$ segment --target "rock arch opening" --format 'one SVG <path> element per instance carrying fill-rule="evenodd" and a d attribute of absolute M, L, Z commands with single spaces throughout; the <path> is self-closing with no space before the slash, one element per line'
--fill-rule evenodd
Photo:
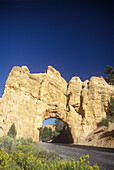
<path fill-rule="evenodd" d="M 73 139 L 70 128 L 68 124 L 62 120 L 63 119 L 52 117 L 54 118 L 45 119 L 42 124 L 42 125 L 41 129 L 40 127 L 39 140 L 45 142 L 60 143 L 72 143 L 74 142 Z"/>

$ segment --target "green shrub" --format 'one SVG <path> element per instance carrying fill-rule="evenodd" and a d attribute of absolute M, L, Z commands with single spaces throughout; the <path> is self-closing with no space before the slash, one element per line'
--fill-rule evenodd
<path fill-rule="evenodd" d="M 92 141 L 92 138 L 89 138 L 89 141 Z"/>
<path fill-rule="evenodd" d="M 102 119 L 102 120 L 101 124 L 108 127 L 109 126 L 109 122 L 114 123 L 114 116 L 108 115 L 106 118 Z"/>
<path fill-rule="evenodd" d="M 1 143 L 5 143 L 2 141 L 6 141 L 6 139 L 13 141 L 15 145 L 15 150 L 12 150 L 12 152 L 8 153 L 6 147 L 8 144 L 4 148 L 0 148 L 0 169 L 7 170 L 48 170 L 71 170 L 69 169 L 76 170 L 80 170 L 78 169 L 86 170 L 84 169 L 93 170 L 99 170 L 99 168 L 97 165 L 91 166 L 90 167 L 89 160 L 89 155 L 80 157 L 80 159 L 79 161 L 75 161 L 75 159 L 72 159 L 68 161 L 66 160 L 61 162 L 61 158 L 56 153 L 48 152 L 42 148 L 38 147 L 38 145 L 34 144 L 35 143 L 30 140 L 26 139 L 23 138 L 15 140 L 12 138 L 8 136 L 9 137 L 4 137 L 0 138 Z"/>
<path fill-rule="evenodd" d="M 9 158 L 9 154 L 4 151 L 3 148 L 0 148 L 0 169 L 2 169 L 6 168 L 6 167 L 8 163 Z"/>
<path fill-rule="evenodd" d="M 107 127 L 109 126 L 109 123 L 114 123 L 114 116 L 110 115 L 108 115 L 105 119 L 104 117 L 100 123 L 98 123 L 98 127 L 103 126 L 103 125 Z"/>
<path fill-rule="evenodd" d="M 14 145 L 16 144 L 14 139 L 9 136 L 3 136 L 5 137 L 1 137 L 0 140 L 0 147 L 1 147 L 8 153 L 10 153 L 14 151 L 16 146 Z"/>
<path fill-rule="evenodd" d="M 16 162 L 16 161 L 11 158 L 10 158 L 8 163 L 6 167 L 7 168 L 3 170 L 23 170 L 25 169 L 21 169 L 23 168 L 19 166 Z"/>
<path fill-rule="evenodd" d="M 27 138 L 27 141 L 31 143 L 33 142 L 33 139 L 31 138 Z"/>

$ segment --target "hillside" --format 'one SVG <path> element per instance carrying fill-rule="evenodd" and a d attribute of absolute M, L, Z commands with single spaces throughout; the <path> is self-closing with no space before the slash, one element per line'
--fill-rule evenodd
<path fill-rule="evenodd" d="M 87 136 L 84 140 L 79 143 L 81 144 L 95 146 L 105 147 L 109 147 L 114 148 L 114 123 L 110 123 L 108 128 L 105 126 L 98 127 L 98 128 Z"/>

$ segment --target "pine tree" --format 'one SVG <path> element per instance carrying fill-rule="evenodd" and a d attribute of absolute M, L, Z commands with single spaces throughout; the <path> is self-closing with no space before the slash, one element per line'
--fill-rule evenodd
<path fill-rule="evenodd" d="M 112 66 L 108 65 L 106 68 L 104 73 L 108 75 L 105 79 L 108 84 L 113 85 L 114 85 L 114 71 Z"/>
<path fill-rule="evenodd" d="M 53 132 L 51 127 L 49 127 L 49 130 L 45 125 L 44 129 L 42 126 L 40 129 L 39 135 L 39 139 L 42 141 L 47 141 L 51 140 L 53 136 Z"/>
<path fill-rule="evenodd" d="M 39 131 L 39 140 L 41 141 L 43 138 L 43 128 L 41 127 Z"/>
<path fill-rule="evenodd" d="M 49 140 L 49 131 L 47 127 L 45 126 L 43 130 L 42 139 L 43 140 Z"/>
<path fill-rule="evenodd" d="M 15 138 L 17 134 L 15 126 L 15 124 L 13 123 L 10 128 L 8 132 L 8 136 L 10 136 L 14 138 Z"/>
<path fill-rule="evenodd" d="M 52 129 L 53 128 L 49 127 L 49 139 L 53 138 L 52 137 L 52 132 L 53 134 L 52 130 Z"/>

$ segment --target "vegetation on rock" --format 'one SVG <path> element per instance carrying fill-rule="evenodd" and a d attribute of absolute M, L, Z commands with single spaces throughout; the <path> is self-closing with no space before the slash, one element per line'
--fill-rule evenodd
<path fill-rule="evenodd" d="M 113 85 L 114 85 L 114 71 L 112 66 L 108 65 L 105 70 L 104 73 L 108 75 L 105 79 L 108 83 L 108 84 Z"/>
<path fill-rule="evenodd" d="M 103 125 L 108 127 L 110 122 L 113 123 L 114 123 L 114 98 L 112 97 L 110 98 L 109 107 L 108 105 L 109 109 L 108 114 L 106 118 L 103 118 L 101 122 L 97 124 L 99 125 L 97 126 L 103 126 Z"/>
<path fill-rule="evenodd" d="M 112 96 L 110 99 L 109 108 L 109 112 L 111 116 L 114 116 L 114 98 Z"/>

